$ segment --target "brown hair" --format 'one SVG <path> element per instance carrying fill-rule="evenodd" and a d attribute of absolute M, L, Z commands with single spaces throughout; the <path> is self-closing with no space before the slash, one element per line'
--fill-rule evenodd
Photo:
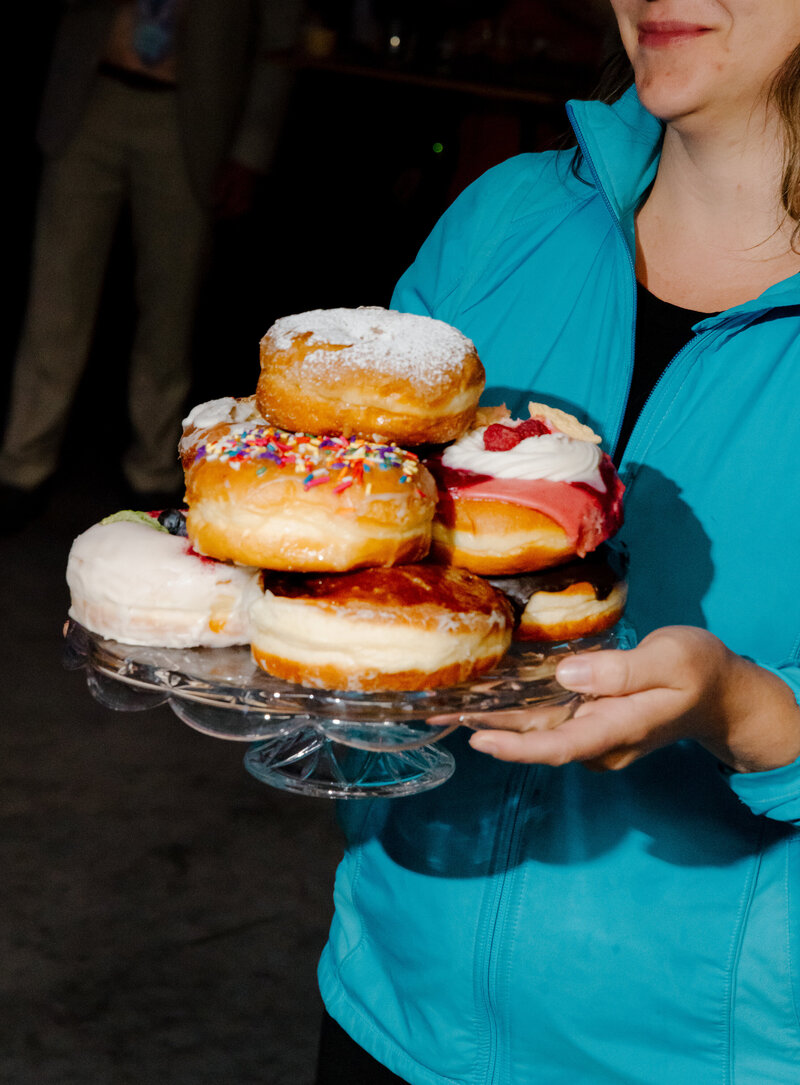
<path fill-rule="evenodd" d="M 776 74 L 770 88 L 769 101 L 775 103 L 784 128 L 784 166 L 780 189 L 781 201 L 789 217 L 796 223 L 792 235 L 792 246 L 800 252 L 800 44 L 789 56 Z M 604 65 L 594 97 L 610 104 L 618 100 L 634 82 L 633 70 L 621 44 L 608 58 Z"/>
<path fill-rule="evenodd" d="M 770 98 L 776 105 L 784 126 L 784 169 L 781 184 L 781 199 L 788 215 L 796 224 L 792 237 L 792 245 L 800 251 L 800 45 L 798 45 L 777 72 L 770 91 Z"/>

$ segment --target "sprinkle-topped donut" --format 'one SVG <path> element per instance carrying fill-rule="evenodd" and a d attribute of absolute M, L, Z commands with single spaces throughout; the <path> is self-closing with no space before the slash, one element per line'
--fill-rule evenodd
<path fill-rule="evenodd" d="M 195 445 L 194 461 L 186 467 L 187 531 L 196 549 L 209 556 L 279 570 L 304 571 L 342 571 L 372 565 L 384 566 L 422 559 L 429 549 L 436 487 L 430 474 L 415 455 L 393 444 L 381 444 L 354 437 L 317 436 L 270 426 L 231 423 L 228 427 L 216 427 L 208 439 Z"/>
<path fill-rule="evenodd" d="M 318 485 L 332 483 L 333 493 L 340 493 L 356 482 L 363 482 L 367 488 L 371 488 L 371 478 L 364 478 L 371 472 L 397 468 L 401 471 L 399 484 L 411 483 L 421 466 L 417 456 L 392 444 L 371 443 L 357 437 L 327 436 L 319 437 L 304 433 L 296 433 L 264 425 L 239 430 L 235 429 L 223 437 L 203 444 L 198 448 L 195 458 L 223 462 L 236 469 L 242 462 L 263 461 L 255 465 L 257 477 L 264 475 L 270 466 L 289 469 L 302 476 L 302 483 L 305 490 Z"/>
<path fill-rule="evenodd" d="M 447 442 L 461 436 L 472 422 L 485 381 L 485 373 L 472 341 L 448 324 L 433 318 L 374 307 L 317 310 L 278 319 L 261 341 L 261 372 L 255 403 L 266 419 L 283 428 L 317 433 L 354 435 L 412 445 Z"/>

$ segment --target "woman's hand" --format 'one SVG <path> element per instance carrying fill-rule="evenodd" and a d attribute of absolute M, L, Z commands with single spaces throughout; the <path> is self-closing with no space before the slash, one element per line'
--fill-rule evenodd
<path fill-rule="evenodd" d="M 703 629 L 675 625 L 653 631 L 634 649 L 585 652 L 560 661 L 555 676 L 564 687 L 590 697 L 563 723 L 547 708 L 507 713 L 486 713 L 462 717 L 462 723 L 483 727 L 470 738 L 471 746 L 502 760 L 560 765 L 576 760 L 596 769 L 620 769 L 653 750 L 682 739 L 694 739 L 736 772 L 763 771 L 788 764 L 800 756 L 800 710 L 788 686 L 776 676 L 730 651 L 719 639 Z M 453 722 L 440 716 L 433 723 Z"/>

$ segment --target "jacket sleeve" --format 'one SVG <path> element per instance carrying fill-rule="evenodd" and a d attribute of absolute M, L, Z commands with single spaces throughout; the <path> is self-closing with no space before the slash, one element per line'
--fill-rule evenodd
<path fill-rule="evenodd" d="M 731 773 L 727 775 L 730 786 L 744 804 L 756 814 L 764 815 L 772 819 L 787 822 L 800 827 L 800 757 L 790 764 L 770 771 L 749 773 Z M 778 666 L 760 665 L 787 683 L 800 706 L 800 663 L 790 663 Z"/>
<path fill-rule="evenodd" d="M 266 172 L 270 168 L 284 120 L 293 78 L 290 66 L 270 58 L 270 54 L 291 51 L 295 46 L 300 28 L 303 10 L 302 0 L 257 0 L 254 5 L 257 22 L 253 32 L 256 38 L 255 54 L 246 95 L 244 109 L 229 155 L 233 160 L 260 172 Z"/>

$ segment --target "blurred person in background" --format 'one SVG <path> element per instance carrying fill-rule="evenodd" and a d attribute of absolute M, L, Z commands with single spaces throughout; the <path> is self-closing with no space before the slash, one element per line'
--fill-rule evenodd
<path fill-rule="evenodd" d="M 128 406 L 133 441 L 121 464 L 129 500 L 144 508 L 177 498 L 182 480 L 176 450 L 191 375 L 190 350 L 197 297 L 214 217 L 240 216 L 250 208 L 257 177 L 270 169 L 285 111 L 290 83 L 289 68 L 270 61 L 269 52 L 294 46 L 303 6 L 295 0 L 67 0 L 58 29 L 36 136 L 45 156 L 36 219 L 29 298 L 15 365 L 7 424 L 0 456 L 0 524 L 13 531 L 39 510 L 48 481 L 56 470 L 69 416 L 88 357 L 110 251 L 122 209 L 129 206 L 135 264 L 136 323 L 128 381 Z"/>

